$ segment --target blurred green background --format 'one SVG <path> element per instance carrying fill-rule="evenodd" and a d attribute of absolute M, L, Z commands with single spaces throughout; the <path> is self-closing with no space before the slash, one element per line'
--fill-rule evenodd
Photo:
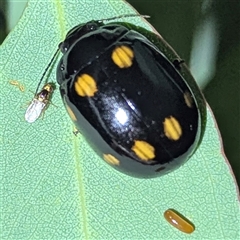
<path fill-rule="evenodd" d="M 140 14 L 147 14 L 152 17 L 148 20 L 185 61 L 190 67 L 209 104 L 213 111 L 222 136 L 224 149 L 227 157 L 233 169 L 239 186 L 240 180 L 240 0 L 234 0 L 155 0 L 127 0 Z M 0 0 L 0 43 L 2 42 L 10 30 L 14 27 L 22 13 L 27 2 L 14 0 L 8 1 Z M 108 0 L 111 1 L 121 1 L 119 0 Z"/>

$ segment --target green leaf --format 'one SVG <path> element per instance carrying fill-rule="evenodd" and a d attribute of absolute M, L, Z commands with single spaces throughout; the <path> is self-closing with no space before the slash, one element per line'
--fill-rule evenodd
<path fill-rule="evenodd" d="M 55 106 L 50 105 L 43 118 L 30 125 L 24 121 L 24 116 L 26 103 L 30 101 L 33 95 L 29 90 L 34 91 L 43 72 L 60 42 L 64 37 L 67 31 L 77 24 L 93 19 L 100 19 L 133 12 L 132 8 L 124 2 L 107 0 L 95 1 L 37 1 L 31 0 L 28 5 L 19 23 L 7 38 L 0 48 L 1 116 L 0 122 L 1 130 L 1 141 L 0 176 L 1 182 L 0 201 L 0 239 L 187 239 L 189 236 L 175 229 L 164 219 L 163 214 L 166 209 L 173 208 L 180 212 L 193 222 L 196 229 L 190 237 L 197 239 L 238 239 L 240 222 L 238 191 L 232 171 L 224 155 L 218 130 L 210 109 L 208 107 L 206 132 L 201 145 L 195 154 L 184 166 L 172 173 L 160 178 L 152 179 L 136 179 L 117 172 L 102 161 L 89 147 L 82 136 L 75 137 L 72 133 L 74 128 L 63 106 L 59 92 L 54 92 L 52 101 Z M 151 28 L 139 18 L 123 19 L 149 29 Z M 9 80 L 16 80 L 25 86 L 26 91 L 22 92 L 15 86 L 9 84 Z M 56 61 L 47 81 L 55 82 L 55 74 L 57 62 Z"/>

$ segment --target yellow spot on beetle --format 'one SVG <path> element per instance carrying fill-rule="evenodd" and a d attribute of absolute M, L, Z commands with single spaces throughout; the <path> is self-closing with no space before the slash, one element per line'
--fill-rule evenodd
<path fill-rule="evenodd" d="M 69 115 L 72 120 L 73 121 L 77 121 L 77 119 L 71 108 L 67 105 L 66 104 L 66 109 Z"/>
<path fill-rule="evenodd" d="M 134 53 L 132 49 L 130 47 L 126 46 L 122 45 L 124 46 L 117 46 L 113 51 L 111 56 L 114 63 L 120 68 L 127 68 L 131 66 L 133 62 Z"/>
<path fill-rule="evenodd" d="M 188 91 L 184 93 L 184 98 L 186 105 L 190 108 L 194 107 L 193 106 L 193 100 L 191 95 Z"/>
<path fill-rule="evenodd" d="M 134 144 L 131 149 L 133 150 L 138 157 L 142 160 L 147 161 L 152 160 L 155 156 L 155 150 L 153 146 L 148 143 L 144 141 L 136 140 L 134 143 Z"/>
<path fill-rule="evenodd" d="M 79 96 L 85 97 L 86 96 L 90 97 L 94 96 L 94 95 L 97 90 L 96 82 L 95 82 L 94 78 L 87 74 L 82 74 L 76 78 L 76 80 L 74 84 L 75 90 Z"/>
<path fill-rule="evenodd" d="M 120 162 L 117 158 L 110 154 L 103 154 L 103 157 L 106 162 L 112 165 L 119 166 L 120 164 Z"/>
<path fill-rule="evenodd" d="M 165 211 L 164 214 L 165 219 L 173 226 L 183 232 L 186 233 L 190 234 L 191 233 L 195 230 L 195 226 L 185 217 L 181 214 L 175 210 L 171 209 L 169 209 Z"/>
<path fill-rule="evenodd" d="M 170 139 L 173 140 L 179 140 L 182 134 L 182 129 L 179 123 L 176 118 L 175 118 L 171 116 L 169 118 L 165 118 L 165 121 L 163 122 L 164 132 L 165 136 Z"/>

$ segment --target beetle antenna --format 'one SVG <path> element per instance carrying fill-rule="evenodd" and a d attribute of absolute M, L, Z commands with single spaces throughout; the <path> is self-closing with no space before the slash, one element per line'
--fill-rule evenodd
<path fill-rule="evenodd" d="M 38 84 L 37 88 L 35 92 L 35 96 L 36 95 L 40 86 L 42 81 L 43 81 L 44 77 L 46 74 L 48 70 L 52 64 L 59 51 L 59 47 L 56 52 L 54 54 L 50 61 L 45 69 L 44 73 L 43 73 L 41 78 Z"/>
<path fill-rule="evenodd" d="M 134 14 L 122 14 L 124 15 L 120 15 L 115 17 L 107 18 L 99 20 L 99 22 L 108 21 L 109 21 L 121 18 L 128 17 L 137 17 L 150 18 L 150 16 L 148 15 Z"/>

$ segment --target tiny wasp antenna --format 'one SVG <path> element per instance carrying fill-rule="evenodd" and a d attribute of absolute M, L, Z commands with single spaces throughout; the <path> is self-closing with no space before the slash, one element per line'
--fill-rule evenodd
<path fill-rule="evenodd" d="M 35 96 L 38 92 L 38 90 L 47 72 L 50 67 L 55 59 L 59 51 L 59 49 L 57 49 L 50 61 L 45 69 L 44 73 L 43 73 L 41 78 L 36 89 L 35 94 Z"/>

